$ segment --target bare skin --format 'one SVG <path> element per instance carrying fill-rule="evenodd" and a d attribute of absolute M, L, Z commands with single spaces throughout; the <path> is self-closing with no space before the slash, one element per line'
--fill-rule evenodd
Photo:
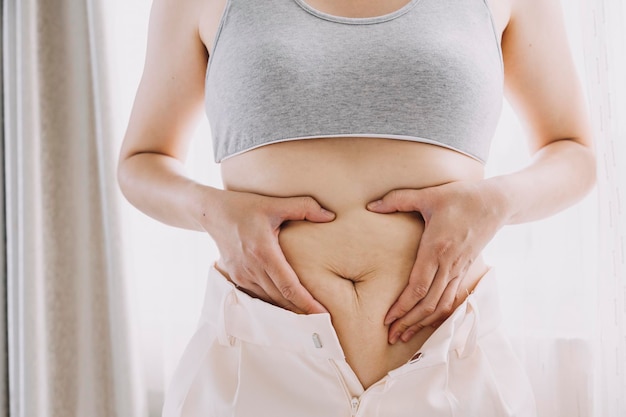
<path fill-rule="evenodd" d="M 387 338 L 388 326 L 384 326 L 384 318 L 389 308 L 406 286 L 425 225 L 418 213 L 381 214 L 368 211 L 365 204 L 397 188 L 419 189 L 456 181 L 480 181 L 483 176 L 483 164 L 459 153 L 431 145 L 393 140 L 365 138 L 343 138 L 339 140 L 322 139 L 290 142 L 261 148 L 222 162 L 222 176 L 226 189 L 281 197 L 302 194 L 309 195 L 336 214 L 336 219 L 330 223 L 290 222 L 283 224 L 279 236 L 279 243 L 288 261 L 307 290 L 328 309 L 348 362 L 366 388 L 412 357 L 435 329 L 428 325 L 407 343 L 388 344 Z M 461 303 L 487 269 L 481 258 L 477 257 L 459 287 L 451 309 Z M 222 256 L 217 267 L 227 274 L 237 261 Z"/>
<path fill-rule="evenodd" d="M 224 191 L 205 186 L 185 176 L 184 165 L 192 129 L 203 110 L 204 73 L 225 0 L 155 0 L 152 13 L 146 66 L 120 156 L 119 179 L 124 194 L 138 208 L 166 224 L 210 233 L 222 254 L 217 266 L 227 277 L 253 295 L 293 311 L 304 313 L 330 312 L 348 360 L 365 388 L 413 355 L 438 325 L 462 302 L 487 269 L 479 253 L 502 226 L 544 218 L 576 202 L 591 188 L 595 178 L 595 163 L 583 99 L 566 42 L 559 6 L 555 0 L 491 0 L 496 29 L 503 42 L 506 94 L 526 126 L 533 162 L 518 172 L 485 180 L 481 163 L 452 150 L 419 143 L 367 138 L 308 140 L 268 145 L 226 160 L 222 165 Z M 333 15 L 367 17 L 390 13 L 405 5 L 408 1 L 308 0 L 310 6 Z"/>

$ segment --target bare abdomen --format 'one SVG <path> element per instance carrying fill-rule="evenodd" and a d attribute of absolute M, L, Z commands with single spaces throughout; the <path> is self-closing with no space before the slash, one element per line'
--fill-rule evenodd
<path fill-rule="evenodd" d="M 421 188 L 456 181 L 483 178 L 482 164 L 455 151 L 420 143 L 368 138 L 342 138 L 287 142 L 265 146 L 229 159 L 221 163 L 225 188 L 280 197 L 310 195 L 338 216 L 331 223 L 286 222 L 279 233 L 279 241 L 287 259 L 304 285 L 329 311 L 347 360 L 365 388 L 374 383 L 389 371 L 403 364 L 417 351 L 435 329 L 429 328 L 422 330 L 408 343 L 388 344 L 388 327 L 383 324 L 387 311 L 407 284 L 424 228 L 423 220 L 418 213 L 377 214 L 366 210 L 366 204 L 392 190 L 402 188 Z M 485 269 L 481 259 L 477 259 L 462 286 L 471 288 Z"/>

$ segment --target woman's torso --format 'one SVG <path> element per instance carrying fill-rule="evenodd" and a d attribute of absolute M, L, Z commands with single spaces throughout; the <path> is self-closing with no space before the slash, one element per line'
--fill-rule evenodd
<path fill-rule="evenodd" d="M 388 344 L 388 327 L 382 324 L 387 311 L 407 284 L 424 225 L 418 213 L 375 214 L 366 210 L 365 205 L 393 189 L 429 187 L 453 181 L 476 180 L 483 177 L 483 163 L 451 149 L 419 142 L 355 137 L 347 138 L 310 139 L 270 144 L 231 157 L 222 161 L 222 177 L 226 189 L 252 192 L 270 196 L 286 197 L 306 195 L 314 197 L 321 205 L 336 213 L 336 219 L 330 223 L 289 222 L 284 225 L 279 236 L 281 248 L 303 284 L 329 311 L 348 361 L 365 387 L 380 379 L 386 372 L 403 364 L 414 354 L 435 329 L 429 328 L 422 330 L 408 343 Z M 308 0 L 312 7 L 337 15 L 366 17 L 389 13 L 403 6 L 408 0 L 382 2 L 359 9 L 360 14 L 335 2 Z M 216 0 L 209 6 L 200 30 L 206 45 L 212 45 L 225 0 Z M 481 258 L 475 261 L 462 285 L 461 293 L 472 288 L 486 270 Z M 504 26 L 502 18 L 495 23 L 500 28 Z"/>
<path fill-rule="evenodd" d="M 264 195 L 282 197 L 310 195 L 338 216 L 333 222 L 322 224 L 303 221 L 286 223 L 280 233 L 279 240 L 288 261 L 304 285 L 329 311 L 347 359 L 364 386 L 368 386 L 408 360 L 435 329 L 427 328 L 418 333 L 409 343 L 388 344 L 388 327 L 382 324 L 387 311 L 406 285 L 424 226 L 420 215 L 410 213 L 380 214 L 367 211 L 365 205 L 393 189 L 427 187 L 452 181 L 482 178 L 483 169 L 480 163 L 454 151 L 426 144 L 371 138 L 342 138 L 341 140 L 321 139 L 288 142 L 265 146 L 222 162 L 222 175 L 226 189 L 259 193 Z M 459 292 L 471 289 L 486 269 L 480 258 L 473 264 Z"/>

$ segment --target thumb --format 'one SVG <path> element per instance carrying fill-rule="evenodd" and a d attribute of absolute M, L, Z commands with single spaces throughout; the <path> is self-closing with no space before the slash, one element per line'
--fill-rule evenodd
<path fill-rule="evenodd" d="M 312 197 L 295 197 L 291 198 L 287 198 L 283 207 L 282 216 L 283 220 L 306 220 L 314 222 L 329 222 L 335 219 L 335 214 L 325 209 Z"/>
<path fill-rule="evenodd" d="M 421 206 L 420 201 L 422 191 L 415 189 L 403 189 L 399 190 L 393 190 L 389 192 L 381 199 L 368 203 L 366 208 L 370 211 L 380 213 L 407 212 L 420 211 Z"/>

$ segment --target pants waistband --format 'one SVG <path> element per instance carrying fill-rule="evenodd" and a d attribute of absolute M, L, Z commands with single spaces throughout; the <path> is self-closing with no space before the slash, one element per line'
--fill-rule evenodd
<path fill-rule="evenodd" d="M 204 320 L 217 328 L 220 343 L 233 345 L 236 339 L 253 344 L 287 350 L 325 358 L 343 359 L 345 356 L 331 322 L 330 314 L 326 313 L 305 315 L 292 312 L 252 297 L 238 289 L 219 272 L 215 267 L 211 267 L 209 274 L 201 320 Z"/>
<path fill-rule="evenodd" d="M 238 340 L 252 344 L 286 350 L 329 359 L 345 359 L 344 353 L 328 313 L 305 315 L 292 312 L 252 297 L 238 289 L 219 272 L 215 267 L 211 267 L 208 277 L 205 297 L 200 322 L 209 324 L 217 329 L 218 339 L 223 345 L 234 345 Z M 432 359 L 439 357 L 443 360 L 449 351 L 456 350 L 460 356 L 470 354 L 478 339 L 495 329 L 499 325 L 501 316 L 498 301 L 496 280 L 494 270 L 489 270 L 481 279 L 471 294 L 430 337 L 419 351 Z"/>

